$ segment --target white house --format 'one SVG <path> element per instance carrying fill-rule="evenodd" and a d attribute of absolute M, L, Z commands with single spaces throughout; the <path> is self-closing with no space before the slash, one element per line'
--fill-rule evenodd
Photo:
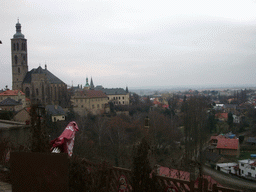
<path fill-rule="evenodd" d="M 246 160 L 241 160 L 237 161 L 239 162 L 239 175 L 250 178 L 256 178 L 256 160 L 252 160 L 248 159 Z"/>
<path fill-rule="evenodd" d="M 223 163 L 219 164 L 216 164 L 216 170 L 218 170 L 224 172 L 228 174 L 230 173 L 234 174 L 236 173 L 235 168 L 238 164 L 236 163 Z"/>

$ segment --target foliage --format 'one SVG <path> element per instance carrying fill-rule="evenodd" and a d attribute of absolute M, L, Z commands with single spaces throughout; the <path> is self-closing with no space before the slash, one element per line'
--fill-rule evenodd
<path fill-rule="evenodd" d="M 207 140 L 209 133 L 210 135 L 210 131 L 207 127 L 207 111 L 209 102 L 206 97 L 202 97 L 196 96 L 198 97 L 192 97 L 183 103 L 184 112 L 183 117 L 184 122 L 185 144 L 185 153 L 186 159 L 184 159 L 188 162 L 193 159 L 196 160 L 196 159 L 201 152 L 202 150 L 203 145 Z M 199 157 L 200 159 L 200 154 Z"/>
<path fill-rule="evenodd" d="M 11 120 L 13 118 L 14 114 L 14 112 L 12 111 L 0 111 L 0 119 L 7 120 Z"/>
<path fill-rule="evenodd" d="M 228 118 L 227 122 L 229 126 L 229 130 L 232 130 L 233 126 L 233 115 L 230 111 L 230 113 L 228 113 Z"/>
<path fill-rule="evenodd" d="M 69 191 L 72 192 L 81 192 L 94 191 L 101 192 L 106 191 L 107 181 L 108 172 L 109 166 L 106 162 L 103 162 L 99 164 L 95 164 L 94 167 L 90 167 L 86 162 L 86 160 L 81 158 L 77 156 L 74 156 L 70 158 L 69 169 Z"/>
<path fill-rule="evenodd" d="M 43 107 L 41 113 L 43 114 L 39 115 L 37 111 L 37 110 L 39 106 L 37 105 L 32 105 L 31 108 L 30 112 L 31 120 L 31 126 L 30 131 L 31 133 L 30 142 L 31 151 L 34 152 L 50 152 L 49 136 L 48 131 L 46 127 L 45 116 L 45 111 Z"/>
<path fill-rule="evenodd" d="M 146 138 L 143 138 L 140 144 L 139 145 L 134 147 L 134 152 L 132 170 L 132 186 L 134 190 L 134 192 L 147 191 L 156 191 L 155 184 L 151 177 L 150 179 L 150 174 L 152 171 L 152 167 L 151 169 L 149 159 L 148 157 L 150 148 Z"/>

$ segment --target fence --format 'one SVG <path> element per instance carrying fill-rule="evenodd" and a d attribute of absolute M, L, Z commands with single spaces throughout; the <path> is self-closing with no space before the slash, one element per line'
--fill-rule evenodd
<path fill-rule="evenodd" d="M 152 180 L 153 178 L 155 183 L 156 181 L 156 186 L 158 187 L 158 191 L 162 191 L 164 192 L 168 186 L 172 186 L 178 190 L 178 192 L 239 192 L 239 190 L 232 189 L 223 187 L 221 186 L 217 186 L 217 184 L 213 184 L 211 185 L 206 178 L 202 178 L 197 180 L 198 181 L 190 181 L 178 179 L 157 175 L 152 175 Z M 128 169 L 116 167 L 107 167 L 107 174 L 105 180 L 106 180 L 106 184 L 105 189 L 110 192 L 117 192 L 119 187 L 119 179 L 122 175 L 126 177 L 128 186 L 132 186 L 132 171 Z M 97 165 L 88 161 L 84 160 L 84 162 L 90 169 L 94 169 L 97 168 Z"/>

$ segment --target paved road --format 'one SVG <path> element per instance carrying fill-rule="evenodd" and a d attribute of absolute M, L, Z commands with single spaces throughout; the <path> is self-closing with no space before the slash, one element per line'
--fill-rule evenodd
<path fill-rule="evenodd" d="M 256 182 L 246 180 L 230 175 L 218 171 L 206 166 L 203 167 L 203 172 L 207 175 L 209 175 L 224 187 L 228 187 L 230 188 L 242 190 L 246 192 L 251 192 L 256 191 Z"/>

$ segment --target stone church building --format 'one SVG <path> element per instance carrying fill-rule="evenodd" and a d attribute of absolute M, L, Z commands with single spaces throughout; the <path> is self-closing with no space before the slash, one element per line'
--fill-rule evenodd
<path fill-rule="evenodd" d="M 44 70 L 40 65 L 38 68 L 28 71 L 27 45 L 27 40 L 21 32 L 21 25 L 18 20 L 16 27 L 16 32 L 11 40 L 11 46 L 12 68 L 12 90 L 20 90 L 24 92 L 26 97 L 30 99 L 32 103 L 51 104 L 58 104 L 64 107 L 67 103 L 67 85 L 48 70 L 46 64 Z"/>

